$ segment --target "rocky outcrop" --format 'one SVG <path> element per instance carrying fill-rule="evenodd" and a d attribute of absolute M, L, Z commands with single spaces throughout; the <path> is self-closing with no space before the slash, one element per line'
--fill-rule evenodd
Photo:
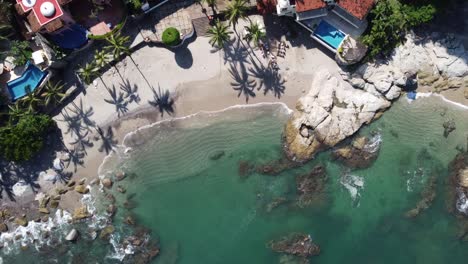
<path fill-rule="evenodd" d="M 361 128 L 364 124 L 368 124 L 373 120 L 377 113 L 381 112 L 390 107 L 391 103 L 381 95 L 354 88 L 339 79 L 326 70 L 321 70 L 316 73 L 310 90 L 305 96 L 301 97 L 296 106 L 296 110 L 288 121 L 283 135 L 284 139 L 284 146 L 286 154 L 290 159 L 301 162 L 311 159 L 319 151 L 334 146 L 346 138 L 352 135 Z M 384 83 L 378 86 L 384 90 Z M 388 91 L 391 87 L 386 88 Z"/>
<path fill-rule="evenodd" d="M 79 234 L 77 230 L 76 229 L 72 229 L 67 235 L 65 238 L 65 240 L 70 241 L 75 241 L 78 237 Z"/>
<path fill-rule="evenodd" d="M 328 177 L 325 169 L 322 165 L 318 165 L 309 173 L 302 175 L 296 176 L 296 187 L 298 195 L 298 207 L 305 207 L 315 202 L 320 201 L 324 197 L 325 193 L 325 188 Z"/>
<path fill-rule="evenodd" d="M 344 164 L 348 167 L 353 168 L 357 168 L 361 169 L 370 167 L 377 158 L 380 147 L 380 135 L 376 134 L 371 138 L 361 136 L 356 138 L 348 145 L 335 149 L 332 153 L 332 157 L 336 159 Z"/>
<path fill-rule="evenodd" d="M 309 235 L 293 233 L 277 241 L 271 241 L 269 245 L 273 251 L 281 253 L 285 253 L 290 255 L 294 255 L 300 257 L 306 258 L 311 256 L 315 256 L 320 254 L 320 247 L 314 243 Z"/>
<path fill-rule="evenodd" d="M 393 100 L 399 97 L 402 88 L 416 88 L 416 82 L 420 86 L 430 86 L 432 91 L 439 92 L 447 89 L 462 88 L 468 87 L 468 53 L 465 49 L 461 41 L 450 35 L 441 35 L 435 33 L 429 36 L 421 37 L 409 33 L 406 38 L 406 42 L 395 49 L 390 57 L 386 60 L 378 60 L 372 63 L 367 63 L 361 66 L 353 73 L 343 73 L 344 78 L 355 88 L 362 89 L 372 93 L 378 92 L 382 94 L 389 100 Z"/>

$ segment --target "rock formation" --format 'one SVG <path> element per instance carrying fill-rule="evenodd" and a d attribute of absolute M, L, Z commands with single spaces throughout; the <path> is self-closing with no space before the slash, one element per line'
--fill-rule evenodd
<path fill-rule="evenodd" d="M 326 70 L 320 70 L 315 75 L 310 91 L 304 96 L 300 98 L 296 106 L 296 110 L 288 121 L 286 125 L 283 137 L 286 154 L 290 159 L 301 162 L 311 159 L 319 151 L 334 146 L 346 138 L 354 134 L 363 124 L 368 124 L 373 120 L 377 113 L 382 112 L 392 104 L 381 95 L 354 88 L 339 79 Z"/>
<path fill-rule="evenodd" d="M 468 87 L 468 53 L 465 49 L 461 41 L 450 35 L 441 35 L 434 32 L 432 35 L 424 37 L 415 36 L 414 34 L 408 34 L 405 43 L 395 49 L 389 59 L 385 60 L 377 60 L 376 62 L 363 64 L 353 73 L 343 73 L 343 77 L 355 88 L 362 89 L 375 94 L 383 94 L 389 101 L 398 98 L 402 88 L 416 88 L 416 83 L 420 86 L 426 86 L 436 93 L 448 89 L 461 88 L 466 90 Z"/>
<path fill-rule="evenodd" d="M 377 157 L 380 147 L 380 137 L 378 134 L 370 138 L 365 137 L 361 136 L 356 138 L 348 145 L 335 149 L 332 153 L 332 157 L 336 159 L 344 164 L 348 167 L 353 168 L 357 168 L 361 169 L 370 167 Z"/>
<path fill-rule="evenodd" d="M 309 235 L 303 234 L 293 233 L 277 241 L 271 241 L 270 244 L 271 249 L 276 252 L 284 253 L 301 257 L 306 258 L 311 256 L 315 256 L 320 254 L 320 247 L 314 243 Z"/>

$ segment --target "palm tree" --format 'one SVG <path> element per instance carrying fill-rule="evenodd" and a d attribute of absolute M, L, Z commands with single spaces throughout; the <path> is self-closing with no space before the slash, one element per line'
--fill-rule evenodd
<path fill-rule="evenodd" d="M 256 47 L 257 46 L 258 46 L 260 42 L 260 40 L 266 37 L 266 34 L 264 30 L 260 27 L 259 23 L 250 22 L 250 25 L 245 27 L 247 34 L 246 33 L 245 38 L 248 42 L 252 41 Z"/>
<path fill-rule="evenodd" d="M 106 48 L 111 51 L 112 51 L 113 57 L 116 61 L 118 59 L 123 55 L 128 55 L 135 66 L 151 90 L 152 87 L 149 82 L 145 76 L 141 71 L 131 55 L 131 51 L 129 47 L 126 46 L 130 39 L 128 36 L 123 36 L 119 34 L 121 33 L 117 33 L 115 34 L 110 34 L 107 38 L 106 36 L 106 41 L 110 44 Z"/>
<path fill-rule="evenodd" d="M 217 12 L 216 12 L 215 8 L 217 8 L 217 0 L 203 0 L 203 2 L 205 2 L 212 10 L 214 18 L 215 17 L 217 16 Z"/>
<path fill-rule="evenodd" d="M 46 85 L 45 87 L 45 91 L 42 95 L 42 96 L 45 100 L 45 105 L 47 106 L 51 103 L 57 103 L 62 101 L 65 96 L 66 95 L 62 92 L 64 86 L 60 81 L 54 84 L 53 83 L 49 81 Z"/>
<path fill-rule="evenodd" d="M 9 110 L 8 114 L 9 116 L 9 120 L 10 124 L 12 124 L 16 122 L 20 118 L 27 113 L 23 108 L 22 109 L 18 103 L 17 103 L 13 105 L 8 105 Z"/>
<path fill-rule="evenodd" d="M 111 67 L 110 63 L 112 60 L 112 56 L 109 54 L 104 50 L 98 51 L 96 50 L 94 57 L 95 62 L 97 67 L 100 68 L 102 68 L 107 65 Z M 122 80 L 123 81 L 125 81 L 123 77 L 115 64 L 114 66 L 113 66 L 118 74 Z"/>
<path fill-rule="evenodd" d="M 37 98 L 35 93 L 31 91 L 31 87 L 28 85 L 26 88 L 26 96 L 21 99 L 20 100 L 20 101 L 27 110 L 30 113 L 34 113 L 38 105 L 39 105 L 43 102 L 38 98 Z"/>
<path fill-rule="evenodd" d="M 82 79 L 83 77 L 84 82 L 89 85 L 94 77 L 96 77 L 98 69 L 93 63 L 86 63 L 85 66 L 81 67 L 77 72 Z"/>
<path fill-rule="evenodd" d="M 207 32 L 207 34 L 211 37 L 209 41 L 209 42 L 214 48 L 215 46 L 221 50 L 224 46 L 226 42 L 228 42 L 232 33 L 233 32 L 228 29 L 228 26 L 222 23 L 218 20 L 217 19 L 215 23 Z"/>
<path fill-rule="evenodd" d="M 226 15 L 235 32 L 237 33 L 236 28 L 237 22 L 238 24 L 239 19 L 244 19 L 247 15 L 248 8 L 247 5 L 247 1 L 245 0 L 233 0 L 228 6 L 226 10 Z"/>

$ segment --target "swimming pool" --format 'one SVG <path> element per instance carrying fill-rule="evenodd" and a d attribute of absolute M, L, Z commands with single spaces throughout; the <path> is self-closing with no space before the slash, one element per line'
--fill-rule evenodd
<path fill-rule="evenodd" d="M 22 75 L 18 78 L 7 83 L 8 90 L 11 96 L 12 101 L 16 101 L 27 94 L 27 87 L 29 86 L 31 92 L 33 92 L 41 83 L 47 75 L 49 73 L 46 71 L 42 71 L 34 65 L 29 62 L 25 65 L 25 70 Z"/>
<path fill-rule="evenodd" d="M 325 21 L 322 20 L 315 30 L 313 34 L 318 38 L 324 42 L 335 50 L 338 49 L 338 48 L 344 39 L 346 35 L 341 31 L 337 29 Z"/>

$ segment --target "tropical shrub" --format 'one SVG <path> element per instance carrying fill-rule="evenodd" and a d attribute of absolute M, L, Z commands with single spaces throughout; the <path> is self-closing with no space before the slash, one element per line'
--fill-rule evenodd
<path fill-rule="evenodd" d="M 370 26 L 365 34 L 362 38 L 362 42 L 369 47 L 370 52 L 369 55 L 372 58 L 379 54 L 387 55 L 399 44 L 404 40 L 405 33 L 413 27 L 429 22 L 433 17 L 436 11 L 435 7 L 431 4 L 419 6 L 403 4 L 397 0 L 379 0 L 369 16 L 370 20 Z"/>
<path fill-rule="evenodd" d="M 32 50 L 29 45 L 29 42 L 25 41 L 20 41 L 14 40 L 16 41 L 11 41 L 10 46 L 10 50 L 9 55 L 13 56 L 14 58 L 14 62 L 17 66 L 21 66 L 26 64 L 26 62 L 30 60 L 32 56 Z"/>
<path fill-rule="evenodd" d="M 1 128 L 0 129 L 0 155 L 1 155 L 8 160 L 13 161 L 24 161 L 29 160 L 42 149 L 45 140 L 49 132 L 53 129 L 56 124 L 48 115 L 39 114 L 35 115 L 31 114 L 26 114 L 21 116 L 16 124 L 9 124 Z"/>
<path fill-rule="evenodd" d="M 181 40 L 180 38 L 180 34 L 178 30 L 175 28 L 171 27 L 164 30 L 164 31 L 162 35 L 162 42 L 166 45 L 171 46 L 175 46 L 179 44 Z"/>

